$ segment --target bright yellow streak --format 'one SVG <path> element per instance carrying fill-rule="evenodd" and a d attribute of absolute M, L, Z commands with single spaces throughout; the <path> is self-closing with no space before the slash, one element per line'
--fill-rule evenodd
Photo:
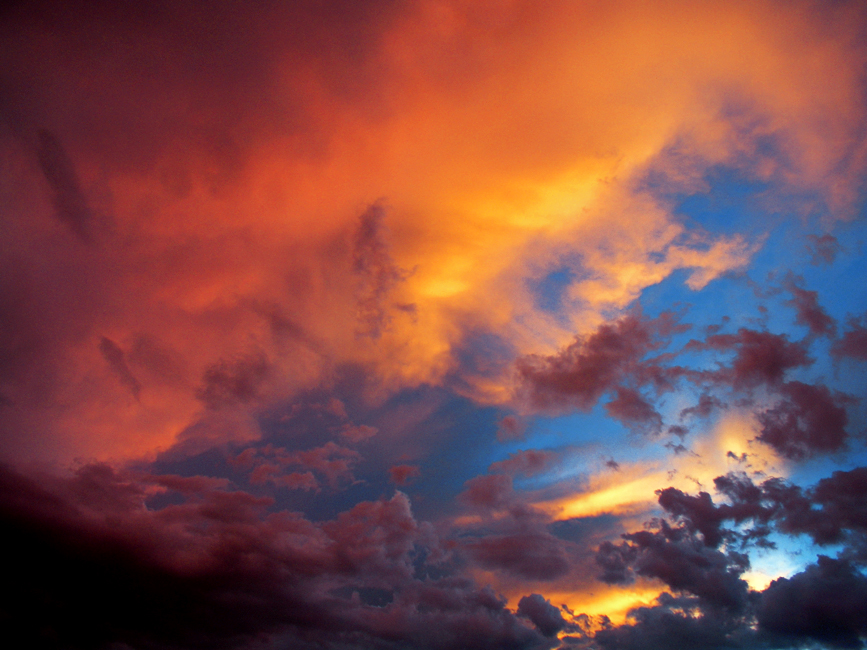
<path fill-rule="evenodd" d="M 605 513 L 620 514 L 644 508 L 655 501 L 654 490 L 660 488 L 660 482 L 665 480 L 662 473 L 655 473 L 631 481 L 603 488 L 597 491 L 569 497 L 542 504 L 543 508 L 559 520 L 593 516 Z"/>
<path fill-rule="evenodd" d="M 593 477 L 590 490 L 534 504 L 556 520 L 563 520 L 607 514 L 633 514 L 653 508 L 657 501 L 656 490 L 673 487 L 693 493 L 698 490 L 713 491 L 713 479 L 730 471 L 746 470 L 747 466 L 728 456 L 729 451 L 739 457 L 746 453 L 750 470 L 771 470 L 775 475 L 786 476 L 785 468 L 778 457 L 763 445 L 751 443 L 756 434 L 754 421 L 749 413 L 732 412 L 726 415 L 709 434 L 696 445 L 694 454 L 685 454 L 668 460 L 669 465 L 664 469 L 657 464 L 639 464 L 623 467 L 616 473 L 607 472 Z"/>
<path fill-rule="evenodd" d="M 625 622 L 628 612 L 638 607 L 649 605 L 662 593 L 663 589 L 651 587 L 637 588 L 626 590 L 620 588 L 595 596 L 591 594 L 568 594 L 561 600 L 554 600 L 554 596 L 546 595 L 552 602 L 565 603 L 573 612 L 587 614 L 591 616 L 604 615 L 608 616 L 615 625 Z"/>

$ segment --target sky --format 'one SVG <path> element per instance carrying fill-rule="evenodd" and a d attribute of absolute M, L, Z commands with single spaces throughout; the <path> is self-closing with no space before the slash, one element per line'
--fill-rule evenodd
<path fill-rule="evenodd" d="M 867 642 L 867 211 L 867 6 L 858 1 L 420 0 L 64 2 L 4 2 L 0 20 L 0 520 L 7 546 L 0 620 L 31 647 L 120 650 L 779 649 L 858 649 Z"/>

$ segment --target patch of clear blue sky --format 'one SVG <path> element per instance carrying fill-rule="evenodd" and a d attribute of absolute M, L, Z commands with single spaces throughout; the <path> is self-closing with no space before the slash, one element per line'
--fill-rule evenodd
<path fill-rule="evenodd" d="M 535 298 L 537 308 L 549 313 L 559 313 L 563 307 L 562 303 L 565 292 L 574 281 L 576 277 L 575 272 L 567 266 L 560 266 L 538 280 L 530 280 L 529 284 Z"/>
<path fill-rule="evenodd" d="M 647 288 L 638 301 L 645 314 L 654 317 L 665 311 L 683 312 L 683 321 L 694 325 L 692 330 L 674 337 L 667 350 L 677 351 L 691 338 L 704 339 L 706 326 L 723 325 L 721 332 L 735 332 L 741 327 L 787 335 L 792 341 L 805 339 L 809 330 L 797 322 L 791 293 L 783 289 L 791 273 L 804 289 L 817 292 L 819 303 L 843 330 L 847 316 L 864 314 L 867 309 L 867 262 L 863 255 L 867 231 L 863 210 L 859 218 L 847 222 L 833 221 L 821 212 L 821 202 L 813 214 L 793 214 L 784 207 L 787 202 L 774 196 L 769 184 L 748 179 L 735 170 L 717 166 L 707 174 L 708 191 L 690 195 L 666 196 L 687 228 L 706 231 L 711 237 L 741 235 L 749 241 L 763 242 L 746 268 L 714 280 L 697 292 L 686 287 L 687 271 L 677 271 L 660 283 Z M 599 442 L 598 455 L 618 453 L 626 461 L 653 454 L 647 444 L 606 415 L 603 406 L 605 395 L 593 411 L 532 420 L 523 440 L 510 442 L 494 450 L 491 461 L 526 448 L 560 448 L 568 444 L 591 445 Z M 810 354 L 817 360 L 811 368 L 791 374 L 802 381 L 823 381 L 836 389 L 867 395 L 862 364 L 848 362 L 833 364 L 828 353 L 831 341 L 819 339 L 811 343 Z M 531 284 L 539 308 L 554 313 L 563 308 L 562 295 L 577 276 L 571 265 L 565 263 Z M 855 442 L 846 459 L 822 457 L 795 469 L 797 475 L 812 482 L 838 467 L 852 467 L 864 460 L 862 444 Z M 833 263 L 816 264 L 809 236 L 820 236 L 828 232 L 837 237 L 842 249 Z M 695 366 L 713 365 L 720 356 L 709 353 L 694 353 L 677 360 Z M 857 407 L 850 415 L 852 433 L 866 428 L 863 415 Z M 667 453 L 662 444 L 669 436 L 658 438 L 659 451 Z M 685 387 L 686 394 L 696 392 Z"/>

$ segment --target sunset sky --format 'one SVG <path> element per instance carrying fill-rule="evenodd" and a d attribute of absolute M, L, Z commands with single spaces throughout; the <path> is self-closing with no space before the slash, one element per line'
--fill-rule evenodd
<path fill-rule="evenodd" d="M 587 650 L 864 648 L 867 634 L 867 5 L 860 1 L 374 0 L 64 2 L 7 2 L 0 13 L 0 517 L 7 552 L 0 621 L 34 648 L 296 650 L 582 649 Z"/>

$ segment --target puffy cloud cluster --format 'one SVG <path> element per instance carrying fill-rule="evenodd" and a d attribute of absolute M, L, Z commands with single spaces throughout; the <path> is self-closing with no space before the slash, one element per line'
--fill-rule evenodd
<path fill-rule="evenodd" d="M 676 524 L 658 519 L 654 529 L 624 534 L 622 544 L 606 542 L 599 547 L 596 558 L 603 582 L 620 583 L 642 576 L 659 579 L 675 593 L 660 595 L 655 606 L 635 609 L 630 624 L 598 630 L 593 641 L 601 648 L 633 648 L 644 638 L 647 647 L 745 647 L 798 647 L 811 642 L 834 648 L 859 648 L 864 646 L 864 598 L 867 581 L 862 570 L 867 563 L 867 513 L 863 507 L 867 493 L 867 468 L 860 467 L 850 471 L 838 471 L 806 490 L 773 477 L 756 486 L 746 475 L 731 474 L 715 479 L 716 490 L 728 501 L 716 505 L 708 493 L 691 496 L 671 487 L 658 492 L 660 504 Z M 819 546 L 840 545 L 836 559 L 825 555 L 791 577 L 774 579 L 763 591 L 752 591 L 741 576 L 749 567 L 748 557 L 734 548 L 760 544 L 772 547 L 771 532 L 793 535 L 808 534 Z"/>
<path fill-rule="evenodd" d="M 671 386 L 671 379 L 679 374 L 679 369 L 662 366 L 657 359 L 644 359 L 649 353 L 663 346 L 672 335 L 684 331 L 689 326 L 680 325 L 673 314 L 665 314 L 656 319 L 647 319 L 638 314 L 630 314 L 614 322 L 601 325 L 597 331 L 586 337 L 580 337 L 557 354 L 545 357 L 529 356 L 518 360 L 517 369 L 527 393 L 527 400 L 532 408 L 547 411 L 561 411 L 570 407 L 585 411 L 591 409 L 604 394 L 615 391 L 617 397 L 606 405 L 613 416 L 626 421 L 661 423 L 660 417 L 649 403 L 635 390 L 622 384 L 629 382 L 641 387 L 647 385 L 665 388 Z"/>
<path fill-rule="evenodd" d="M 8 469 L 2 469 L 2 522 L 17 562 L 8 570 L 2 605 L 10 626 L 37 646 L 104 647 L 114 644 L 159 648 L 194 647 L 238 648 L 269 639 L 296 647 L 326 643 L 339 647 L 386 647 L 395 643 L 424 648 L 488 647 L 551 648 L 547 638 L 519 620 L 499 596 L 463 577 L 424 578 L 449 559 L 431 526 L 414 519 L 407 496 L 398 492 L 392 499 L 359 503 L 330 521 L 314 523 L 298 513 L 270 510 L 272 500 L 232 489 L 226 481 L 197 477 L 123 475 L 104 465 L 86 465 L 69 479 L 43 478 L 38 482 Z M 177 496 L 175 503 L 155 510 L 146 506 L 150 498 L 167 491 Z M 539 616 L 531 607 L 528 614 L 534 622 Z M 551 629 L 540 622 L 545 635 Z"/>
<path fill-rule="evenodd" d="M 856 213 L 867 167 L 864 8 L 858 1 L 659 2 L 394 0 L 365 1 L 77 3 L 37 0 L 0 7 L 0 461 L 0 526 L 11 547 L 0 618 L 38 647 L 383 649 L 795 647 L 809 642 L 847 649 L 864 645 L 865 468 L 833 473 L 809 488 L 757 474 L 759 455 L 804 472 L 861 450 L 860 362 L 867 360 L 867 329 L 862 306 L 817 286 L 857 252 L 838 225 Z M 772 547 L 777 535 L 802 536 L 827 554 L 761 590 L 749 588 L 749 553 Z M 747 273 L 781 221 L 792 228 L 786 260 L 801 255 L 801 268 L 756 283 Z M 747 190 L 761 217 L 724 214 L 688 208 L 716 186 Z M 686 492 L 735 466 L 754 473 L 718 476 L 715 494 Z M 717 323 L 695 330 L 683 322 L 690 315 Z M 765 306 L 740 304 L 748 292 Z"/>

